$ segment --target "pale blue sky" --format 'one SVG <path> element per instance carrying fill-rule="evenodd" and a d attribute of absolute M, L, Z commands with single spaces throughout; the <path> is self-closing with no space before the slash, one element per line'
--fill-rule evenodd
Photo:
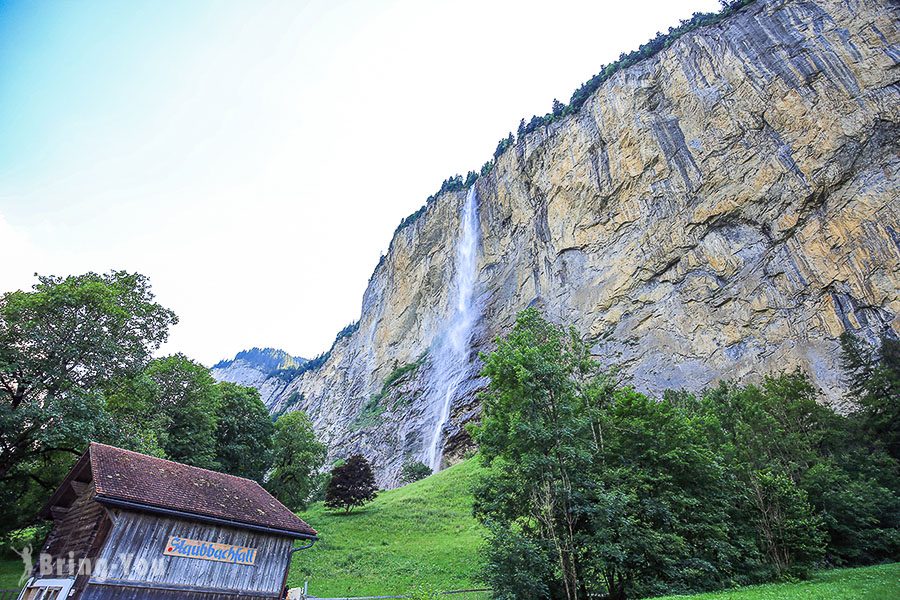
<path fill-rule="evenodd" d="M 249 346 L 277 346 L 308 357 L 327 349 L 338 329 L 357 318 L 367 280 L 401 218 L 418 208 L 446 176 L 477 168 L 490 157 L 497 142 L 523 118 L 547 111 L 554 96 L 566 101 L 576 87 L 610 61 L 697 10 L 718 10 L 716 0 L 634 0 L 627 2 L 424 0 L 346 1 L 234 1 L 0 2 L 0 291 L 30 286 L 35 272 L 61 274 L 120 268 L 148 274 L 159 299 L 182 317 L 165 350 L 184 352 L 208 364 Z"/>

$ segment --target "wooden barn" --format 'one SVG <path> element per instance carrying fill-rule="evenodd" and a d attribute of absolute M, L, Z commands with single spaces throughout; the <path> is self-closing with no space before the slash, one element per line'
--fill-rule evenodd
<path fill-rule="evenodd" d="M 282 597 L 295 540 L 305 540 L 304 549 L 316 541 L 316 532 L 254 481 L 181 464 L 93 442 L 49 501 L 43 515 L 54 523 L 21 600 L 60 600 L 67 598 L 86 600 L 181 600 L 192 598 L 208 600 L 269 599 Z"/>

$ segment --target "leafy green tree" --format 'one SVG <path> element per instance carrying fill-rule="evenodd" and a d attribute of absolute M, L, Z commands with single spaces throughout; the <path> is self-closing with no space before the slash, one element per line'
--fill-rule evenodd
<path fill-rule="evenodd" d="M 712 434 L 731 472 L 740 484 L 741 494 L 735 500 L 738 510 L 733 517 L 752 525 L 757 545 L 774 577 L 803 576 L 825 552 L 825 539 L 822 521 L 812 513 L 807 494 L 800 485 L 804 473 L 818 461 L 817 450 L 825 441 L 837 415 L 816 401 L 818 393 L 802 372 L 765 377 L 762 385 L 739 386 L 724 382 L 704 396 L 702 409 L 716 424 Z"/>
<path fill-rule="evenodd" d="M 420 461 L 408 461 L 401 467 L 400 478 L 400 484 L 406 484 L 411 483 L 425 478 L 429 476 L 433 473 L 432 469 Z"/>
<path fill-rule="evenodd" d="M 279 417 L 274 426 L 272 470 L 266 486 L 280 501 L 293 510 L 302 510 L 306 508 L 310 498 L 321 482 L 321 478 L 317 473 L 324 463 L 328 448 L 316 438 L 311 421 L 303 411 L 292 411 Z"/>
<path fill-rule="evenodd" d="M 826 539 L 821 518 L 813 512 L 813 508 L 808 501 L 806 492 L 787 476 L 784 472 L 777 469 L 766 469 L 755 472 L 749 479 L 749 491 L 755 510 L 755 520 L 760 537 L 761 544 L 778 577 L 807 575 L 809 568 L 824 556 Z"/>
<path fill-rule="evenodd" d="M 274 428 L 270 415 L 257 390 L 227 382 L 218 383 L 220 398 L 216 434 L 216 458 L 220 468 L 224 472 L 262 482 L 271 465 Z"/>
<path fill-rule="evenodd" d="M 566 333 L 542 319 L 536 310 L 530 309 L 520 314 L 513 330 L 484 361 L 483 375 L 491 381 L 481 398 L 483 409 L 481 426 L 472 429 L 485 465 L 493 468 L 489 483 L 476 490 L 475 514 L 483 522 L 522 533 L 522 542 L 544 540 L 553 548 L 552 563 L 560 565 L 553 582 L 563 589 L 565 598 L 577 598 L 584 579 L 577 560 L 575 517 L 582 512 L 574 503 L 584 490 L 584 474 L 590 470 L 591 456 L 587 433 L 591 424 L 589 418 L 578 413 L 579 404 L 573 372 L 578 370 L 578 349 Z M 516 576 L 496 582 L 502 589 L 514 581 Z M 504 558 L 488 553 L 488 560 Z"/>
<path fill-rule="evenodd" d="M 106 409 L 113 421 L 115 433 L 113 437 L 116 445 L 152 456 L 165 457 L 163 446 L 167 438 L 168 416 L 159 408 L 159 385 L 144 370 L 139 373 L 117 378 L 103 386 Z"/>
<path fill-rule="evenodd" d="M 503 522 L 496 521 L 486 517 L 482 521 L 488 532 L 488 543 L 481 548 L 485 566 L 481 572 L 481 578 L 493 591 L 493 597 L 497 600 L 543 600 L 557 597 L 551 595 L 551 588 L 556 589 L 557 575 L 554 571 L 553 549 L 548 541 L 537 539 L 528 532 L 506 526 Z M 487 494 L 489 487 L 486 476 L 480 484 L 481 494 Z"/>
<path fill-rule="evenodd" d="M 593 574 L 603 580 L 610 595 L 618 597 L 635 594 L 685 593 L 732 584 L 738 575 L 733 566 L 743 552 L 736 544 L 729 510 L 733 503 L 735 490 L 721 457 L 704 434 L 707 424 L 672 405 L 652 399 L 627 388 L 614 390 L 599 412 L 595 425 L 604 436 L 597 449 L 593 477 L 596 487 L 591 508 L 593 517 L 583 538 L 584 560 Z"/>
<path fill-rule="evenodd" d="M 89 273 L 68 277 L 40 276 L 33 290 L 9 292 L 0 297 L 0 501 L 15 516 L 4 519 L 4 527 L 14 527 L 31 516 L 32 509 L 22 506 L 20 498 L 55 487 L 56 476 L 82 452 L 90 439 L 109 439 L 113 430 L 99 389 L 109 380 L 141 371 L 153 351 L 166 340 L 169 326 L 178 321 L 173 313 L 155 302 L 148 280 L 142 275 L 116 271 L 106 274 Z"/>
<path fill-rule="evenodd" d="M 589 592 L 604 592 L 611 598 L 625 598 L 628 594 L 686 590 L 715 584 L 725 578 L 716 568 L 737 553 L 730 544 L 728 520 L 729 486 L 721 484 L 725 476 L 719 457 L 713 452 L 702 427 L 675 406 L 654 401 L 627 388 L 618 388 L 614 378 L 591 359 L 588 346 L 575 334 L 547 322 L 531 308 L 520 314 L 513 330 L 484 361 L 483 373 L 491 382 L 482 396 L 483 412 L 481 425 L 472 429 L 488 472 L 475 493 L 475 515 L 491 531 L 487 545 L 488 579 L 502 597 L 514 597 L 531 575 L 520 570 L 533 569 L 552 598 L 586 598 Z"/>
<path fill-rule="evenodd" d="M 154 359 L 144 373 L 156 386 L 154 407 L 161 419 L 163 430 L 158 433 L 160 444 L 167 458 L 178 462 L 209 469 L 218 469 L 220 465 L 216 459 L 216 443 L 217 420 L 221 400 L 220 390 L 206 367 L 180 354 Z"/>
<path fill-rule="evenodd" d="M 345 464 L 334 467 L 331 473 L 331 477 L 326 491 L 325 506 L 334 509 L 342 509 L 348 514 L 355 508 L 373 500 L 377 495 L 377 489 L 371 465 L 362 455 L 357 454 L 350 457 Z"/>
<path fill-rule="evenodd" d="M 873 455 L 865 454 L 826 457 L 806 472 L 801 483 L 828 536 L 825 559 L 829 564 L 844 565 L 860 565 L 895 559 L 900 553 L 900 498 L 897 493 L 896 462 L 883 453 Z"/>
<path fill-rule="evenodd" d="M 898 463 L 875 446 L 868 433 L 854 426 L 854 422 L 817 401 L 818 393 L 804 374 L 797 372 L 766 377 L 761 385 L 722 384 L 705 395 L 701 407 L 717 425 L 709 433 L 728 460 L 728 467 L 742 485 L 741 509 L 734 518 L 753 524 L 759 547 L 776 576 L 802 576 L 823 556 L 833 564 L 862 564 L 895 556 L 898 548 Z M 791 522 L 804 523 L 790 535 L 773 533 L 773 514 L 785 519 L 782 530 L 789 531 Z"/>
<path fill-rule="evenodd" d="M 882 337 L 877 349 L 862 339 L 850 333 L 843 333 L 840 339 L 842 348 L 842 366 L 849 382 L 850 396 L 859 405 L 858 418 L 861 426 L 865 432 L 885 448 L 894 459 L 900 460 L 900 341 L 889 337 Z"/>

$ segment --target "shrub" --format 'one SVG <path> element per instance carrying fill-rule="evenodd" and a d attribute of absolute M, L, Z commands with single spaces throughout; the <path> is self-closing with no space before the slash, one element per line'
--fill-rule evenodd
<path fill-rule="evenodd" d="M 402 466 L 400 476 L 400 484 L 408 484 L 425 478 L 429 476 L 433 473 L 432 469 L 420 461 L 408 461 Z"/>

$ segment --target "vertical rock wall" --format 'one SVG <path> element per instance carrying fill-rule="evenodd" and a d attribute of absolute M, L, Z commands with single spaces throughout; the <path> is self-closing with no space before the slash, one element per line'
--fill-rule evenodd
<path fill-rule="evenodd" d="M 699 390 L 723 378 L 751 379 L 774 370 L 804 368 L 824 391 L 824 400 L 839 403 L 843 393 L 838 366 L 838 335 L 848 329 L 869 336 L 900 331 L 900 65 L 900 8 L 889 0 L 761 0 L 722 22 L 686 35 L 657 55 L 618 73 L 600 87 L 578 113 L 528 135 L 501 156 L 490 174 L 477 180 L 482 244 L 477 290 L 486 308 L 475 335 L 474 350 L 486 349 L 524 307 L 538 304 L 553 319 L 573 324 L 592 340 L 599 358 L 624 365 L 636 388 L 656 394 L 669 387 Z M 307 410 L 336 457 L 360 450 L 376 463 L 380 485 L 392 485 L 405 458 L 422 458 L 430 435 L 430 349 L 449 313 L 448 298 L 464 191 L 440 195 L 417 221 L 398 232 L 364 294 L 359 330 L 336 343 L 326 364 L 295 379 L 271 399 L 273 410 Z M 450 456 L 466 446 L 462 424 L 477 414 L 475 361 L 470 379 L 459 391 L 445 435 Z M 420 361 L 389 386 L 382 385 L 396 368 Z"/>

